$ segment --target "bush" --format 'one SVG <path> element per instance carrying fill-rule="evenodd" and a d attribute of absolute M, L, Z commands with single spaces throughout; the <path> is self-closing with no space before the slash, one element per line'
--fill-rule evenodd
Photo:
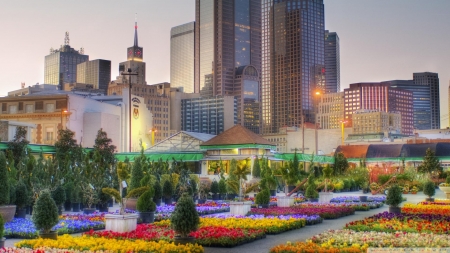
<path fill-rule="evenodd" d="M 255 198 L 255 204 L 258 204 L 265 205 L 270 203 L 270 193 L 268 189 L 264 189 L 257 194 Z"/>
<path fill-rule="evenodd" d="M 219 185 L 219 193 L 222 194 L 226 194 L 227 192 L 227 188 L 225 179 L 220 179 L 219 183 L 218 187 Z"/>
<path fill-rule="evenodd" d="M 137 157 L 134 162 L 131 171 L 131 178 L 129 186 L 127 190 L 130 191 L 141 186 L 140 181 L 144 178 L 144 174 L 142 168 L 142 162 L 143 162 L 141 157 Z"/>
<path fill-rule="evenodd" d="M 169 181 L 171 180 L 167 180 L 164 182 L 162 194 L 165 198 L 172 198 L 173 192 L 173 187 L 171 182 Z"/>
<path fill-rule="evenodd" d="M 156 206 L 155 202 L 153 202 L 154 193 L 154 189 L 152 188 L 151 188 L 145 192 L 139 197 L 137 201 L 136 208 L 139 212 L 153 212 L 156 210 Z"/>
<path fill-rule="evenodd" d="M 8 181 L 8 171 L 6 162 L 6 158 L 4 152 L 0 152 L 0 205 L 8 205 L 10 202 L 10 189 Z"/>
<path fill-rule="evenodd" d="M 52 193 L 52 197 L 56 204 L 58 206 L 62 205 L 65 201 L 66 199 L 66 195 L 63 187 L 62 186 L 58 186 Z"/>
<path fill-rule="evenodd" d="M 68 183 L 64 185 L 64 189 L 66 194 L 66 202 L 72 202 L 71 199 L 72 199 L 72 195 L 74 190 L 74 183 L 72 182 L 68 182 Z"/>
<path fill-rule="evenodd" d="M 41 230 L 45 233 L 49 233 L 52 228 L 59 222 L 58 210 L 57 206 L 55 202 L 52 198 L 50 192 L 47 190 L 43 190 L 40 194 L 36 201 L 35 206 L 34 204 L 33 211 L 32 220 L 37 230 Z"/>
<path fill-rule="evenodd" d="M 21 209 L 25 207 L 29 202 L 29 195 L 28 190 L 24 182 L 23 181 L 19 181 L 15 188 L 15 202 L 14 202 L 17 207 L 17 208 Z"/>
<path fill-rule="evenodd" d="M 215 194 L 219 193 L 219 184 L 218 182 L 214 180 L 211 185 L 211 193 Z"/>
<path fill-rule="evenodd" d="M 388 174 L 384 175 L 379 175 L 378 178 L 378 184 L 381 185 L 385 184 L 392 176 Z"/>
<path fill-rule="evenodd" d="M 435 195 L 435 186 L 434 182 L 430 181 L 427 181 L 424 185 L 423 189 L 423 193 L 429 197 L 430 198 Z"/>
<path fill-rule="evenodd" d="M 161 199 L 162 197 L 162 189 L 161 185 L 159 181 L 156 181 L 154 185 L 153 184 L 154 192 L 154 197 L 152 198 L 157 199 Z"/>
<path fill-rule="evenodd" d="M 347 179 L 343 179 L 344 189 L 350 189 L 351 185 L 350 181 Z"/>
<path fill-rule="evenodd" d="M 3 218 L 1 214 L 0 216 L 0 238 L 1 240 L 4 236 L 4 223 L 5 223 Z"/>
<path fill-rule="evenodd" d="M 305 192 L 305 197 L 314 199 L 319 197 L 319 195 L 316 189 L 317 187 L 314 181 L 314 178 L 312 174 L 310 174 L 310 176 L 308 178 L 308 185 Z"/>
<path fill-rule="evenodd" d="M 386 199 L 386 204 L 387 204 L 393 207 L 398 207 L 403 200 L 402 193 L 402 188 L 396 184 L 389 188 L 388 193 Z"/>
<path fill-rule="evenodd" d="M 261 175 L 261 170 L 259 162 L 259 159 L 256 157 L 254 161 L 252 172 L 252 176 L 256 178 L 259 178 Z"/>
<path fill-rule="evenodd" d="M 449 184 L 450 184 L 450 173 L 446 178 L 446 183 Z"/>
<path fill-rule="evenodd" d="M 193 231 L 197 230 L 200 221 L 198 213 L 194 202 L 191 196 L 185 193 L 184 193 L 178 201 L 174 211 L 171 216 L 171 225 L 174 231 L 178 234 L 185 238 L 188 237 L 189 233 Z"/>

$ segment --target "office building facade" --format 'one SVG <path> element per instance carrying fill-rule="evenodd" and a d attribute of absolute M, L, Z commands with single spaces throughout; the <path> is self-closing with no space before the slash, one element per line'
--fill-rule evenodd
<path fill-rule="evenodd" d="M 194 93 L 194 60 L 195 52 L 194 54 L 195 44 L 195 22 L 191 22 L 189 23 L 174 27 L 171 29 L 170 46 L 170 79 L 171 87 L 180 89 L 186 93 Z"/>
<path fill-rule="evenodd" d="M 252 129 L 255 133 L 259 133 L 259 127 L 254 126 L 255 121 L 253 117 L 249 122 L 243 112 L 251 109 L 250 115 L 256 116 L 260 115 L 260 105 L 261 41 L 261 0 L 196 0 L 195 45 L 195 92 L 199 93 L 206 90 L 211 96 L 235 96 L 238 102 L 238 108 L 237 123 Z M 255 81 L 257 81 L 257 94 L 255 90 Z M 251 100 L 245 94 L 250 94 Z M 243 73 L 245 68 L 248 74 Z"/>
<path fill-rule="evenodd" d="M 325 91 L 325 71 L 324 48 L 325 39 L 324 20 L 324 5 L 322 0 L 262 0 L 262 9 L 262 103 L 263 133 L 276 133 L 282 126 L 300 126 L 303 118 L 305 122 L 315 122 L 318 100 L 314 95 L 316 90 Z"/>
<path fill-rule="evenodd" d="M 341 127 L 341 124 L 344 120 L 344 92 L 338 92 L 336 93 L 326 93 L 322 95 L 319 99 L 320 99 L 318 107 L 318 112 L 316 122 L 319 128 L 324 129 L 337 129 Z"/>
<path fill-rule="evenodd" d="M 325 93 L 334 93 L 340 91 L 340 52 L 339 37 L 336 32 L 329 32 L 327 29 L 325 32 L 325 43 L 324 47 L 325 51 Z"/>
<path fill-rule="evenodd" d="M 356 110 L 352 115 L 352 129 L 354 135 L 375 134 L 385 133 L 391 133 L 400 134 L 402 125 L 401 118 L 401 114 L 397 112 L 387 112 L 375 110 Z"/>
<path fill-rule="evenodd" d="M 44 73 L 44 84 L 50 84 L 57 85 L 59 89 L 62 89 L 62 85 L 65 83 L 75 83 L 77 76 L 77 65 L 81 63 L 85 62 L 89 60 L 89 56 L 84 54 L 84 50 L 82 49 L 78 51 L 71 47 L 70 48 L 69 34 L 70 33 L 66 32 L 65 37 L 65 43 L 59 49 L 55 49 L 51 48 L 49 55 L 45 56 Z"/>
<path fill-rule="evenodd" d="M 438 73 L 423 72 L 421 73 L 413 73 L 413 82 L 417 85 L 421 85 L 425 86 L 429 88 L 430 96 L 430 128 L 427 129 L 440 129 L 440 99 L 439 84 L 439 80 Z"/>
<path fill-rule="evenodd" d="M 89 61 L 81 63 L 77 65 L 77 78 L 75 82 L 80 83 L 93 85 L 93 89 L 99 89 L 104 91 L 104 94 L 107 94 L 108 85 L 111 80 L 111 61 L 107 60 L 97 59 L 98 60 Z"/>

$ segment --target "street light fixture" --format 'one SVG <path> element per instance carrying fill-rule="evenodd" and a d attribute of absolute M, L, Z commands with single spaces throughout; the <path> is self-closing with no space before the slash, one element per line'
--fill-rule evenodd
<path fill-rule="evenodd" d="M 63 124 L 63 113 L 66 113 L 69 112 L 65 109 L 61 109 L 61 124 L 60 122 L 61 126 L 61 130 L 63 130 L 64 129 Z"/>
<path fill-rule="evenodd" d="M 344 124 L 345 124 L 349 121 L 345 120 L 342 120 L 340 121 L 341 125 L 341 144 L 343 147 L 344 143 L 344 130 L 345 132 Z"/>
<path fill-rule="evenodd" d="M 131 130 L 132 112 L 132 108 L 131 93 L 132 89 L 131 76 L 134 75 L 138 75 L 138 73 L 132 73 L 132 72 L 131 68 L 128 68 L 127 72 L 121 72 L 121 75 L 127 75 L 129 76 L 128 80 L 129 84 L 129 99 L 128 97 L 129 105 L 129 152 L 133 151 L 132 150 L 132 134 Z"/>
<path fill-rule="evenodd" d="M 321 101 L 317 101 L 316 106 L 315 125 L 315 153 L 317 156 L 318 152 L 318 125 L 317 121 L 318 119 L 317 115 L 319 112 L 319 102 Z M 323 95 L 322 91 L 318 90 L 315 91 L 315 96 L 319 99 L 321 98 L 319 97 Z"/>

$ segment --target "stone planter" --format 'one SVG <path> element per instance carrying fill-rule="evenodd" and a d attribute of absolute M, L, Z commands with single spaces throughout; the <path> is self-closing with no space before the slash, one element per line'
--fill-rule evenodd
<path fill-rule="evenodd" d="M 241 202 L 231 201 L 230 204 L 230 214 L 233 215 L 240 215 L 244 216 L 250 211 L 252 203 L 251 201 L 245 201 Z"/>
<path fill-rule="evenodd" d="M 72 207 L 72 206 L 71 202 L 65 202 L 64 205 L 64 210 L 70 212 Z"/>
<path fill-rule="evenodd" d="M 429 202 L 434 202 L 434 198 L 426 198 L 426 201 Z"/>
<path fill-rule="evenodd" d="M 360 201 L 363 202 L 367 202 L 368 198 L 367 196 L 359 196 Z"/>
<path fill-rule="evenodd" d="M 172 198 L 164 198 L 164 201 L 165 205 L 171 205 L 172 203 Z"/>
<path fill-rule="evenodd" d="M 148 224 L 149 223 L 153 223 L 154 221 L 154 212 L 139 212 L 139 215 L 142 221 L 142 223 Z"/>
<path fill-rule="evenodd" d="M 58 235 L 57 231 L 53 231 L 53 230 L 48 233 L 39 232 L 39 237 L 43 239 L 50 239 L 57 240 Z"/>
<path fill-rule="evenodd" d="M 83 211 L 84 214 L 91 214 L 95 213 L 96 209 L 94 208 L 84 208 Z"/>
<path fill-rule="evenodd" d="M 198 204 L 204 204 L 206 201 L 206 199 L 198 199 L 197 202 L 198 200 Z"/>
<path fill-rule="evenodd" d="M 389 213 L 400 214 L 401 214 L 401 207 L 399 207 L 389 206 Z"/>
<path fill-rule="evenodd" d="M 157 206 L 160 206 L 161 204 L 161 198 L 154 198 L 153 200 Z"/>
<path fill-rule="evenodd" d="M 124 199 L 123 203 L 126 203 L 125 206 L 126 209 L 132 210 L 136 210 L 136 208 L 137 198 L 128 198 Z"/>
<path fill-rule="evenodd" d="M 0 213 L 2 216 L 5 222 L 10 222 L 14 217 L 16 210 L 16 206 L 14 205 L 3 205 L 5 206 L 0 206 Z"/>
<path fill-rule="evenodd" d="M 449 199 L 450 199 L 450 186 L 439 186 L 439 189 L 445 193 L 446 194 L 446 198 Z"/>
<path fill-rule="evenodd" d="M 80 210 L 80 203 L 72 203 L 72 211 L 75 212 L 79 212 Z"/>
<path fill-rule="evenodd" d="M 282 196 L 281 196 L 277 198 L 277 206 L 280 207 L 290 207 L 294 205 L 294 197 Z"/>
<path fill-rule="evenodd" d="M 330 201 L 333 197 L 333 193 L 331 192 L 320 192 L 319 195 L 319 203 L 330 203 Z"/>
<path fill-rule="evenodd" d="M 179 245 L 194 244 L 195 242 L 195 238 L 193 237 L 184 237 L 176 236 L 175 235 L 174 240 L 175 245 Z"/>
<path fill-rule="evenodd" d="M 122 215 L 112 214 L 106 214 L 105 217 L 105 230 L 108 231 L 118 232 L 121 233 L 128 232 L 132 231 L 136 229 L 137 221 L 139 215 L 134 213 L 132 214 L 126 214 Z"/>

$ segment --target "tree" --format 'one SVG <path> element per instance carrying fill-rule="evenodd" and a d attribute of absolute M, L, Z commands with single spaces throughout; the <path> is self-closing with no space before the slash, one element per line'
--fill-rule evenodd
<path fill-rule="evenodd" d="M 257 155 L 256 158 L 255 157 L 252 171 L 252 176 L 258 178 L 261 176 L 261 169 L 258 157 Z"/>
<path fill-rule="evenodd" d="M 335 155 L 335 157 L 334 172 L 335 176 L 341 175 L 346 171 L 349 166 L 348 162 L 346 158 L 342 152 L 340 152 Z"/>
<path fill-rule="evenodd" d="M 21 161 L 26 155 L 26 149 L 29 142 L 26 138 L 27 132 L 26 127 L 21 126 L 17 126 L 16 128 L 16 132 L 14 138 L 11 142 L 8 142 L 8 149 L 10 150 L 15 166 L 18 167 Z"/>
<path fill-rule="evenodd" d="M 107 133 L 102 130 L 102 128 L 98 130 L 94 146 L 94 150 L 98 151 L 101 157 L 101 166 L 105 166 L 109 167 L 110 165 L 114 164 L 116 160 L 114 156 L 114 153 L 116 149 L 116 146 L 111 144 L 112 140 L 108 138 Z"/>
<path fill-rule="evenodd" d="M 247 162 L 249 161 L 245 160 L 243 161 L 241 161 L 237 166 L 235 172 L 234 170 L 234 174 L 237 178 L 239 183 L 239 194 L 241 200 L 242 198 L 242 180 L 247 180 L 247 175 L 251 173 L 250 169 Z"/>
<path fill-rule="evenodd" d="M 77 143 L 75 139 L 74 140 L 75 133 L 73 132 L 69 129 L 61 129 L 59 130 L 58 131 L 58 139 L 55 143 L 56 155 L 56 160 L 62 163 L 63 161 L 67 162 L 71 161 L 74 162 L 79 161 L 81 160 L 80 155 L 81 157 L 81 147 L 77 145 Z"/>
<path fill-rule="evenodd" d="M 37 200 L 33 210 L 32 220 L 37 230 L 41 230 L 45 233 L 49 233 L 52 228 L 59 222 L 59 218 L 57 206 L 54 201 L 51 197 L 50 191 L 44 190 L 46 191 L 42 191 Z"/>
<path fill-rule="evenodd" d="M 423 163 L 422 164 L 418 166 L 418 171 L 422 173 L 427 174 L 430 179 L 431 179 L 431 177 L 432 173 L 437 172 L 442 173 L 442 168 L 440 165 L 439 159 L 435 156 L 435 152 L 429 148 L 426 150 L 426 154 L 423 159 Z"/>

